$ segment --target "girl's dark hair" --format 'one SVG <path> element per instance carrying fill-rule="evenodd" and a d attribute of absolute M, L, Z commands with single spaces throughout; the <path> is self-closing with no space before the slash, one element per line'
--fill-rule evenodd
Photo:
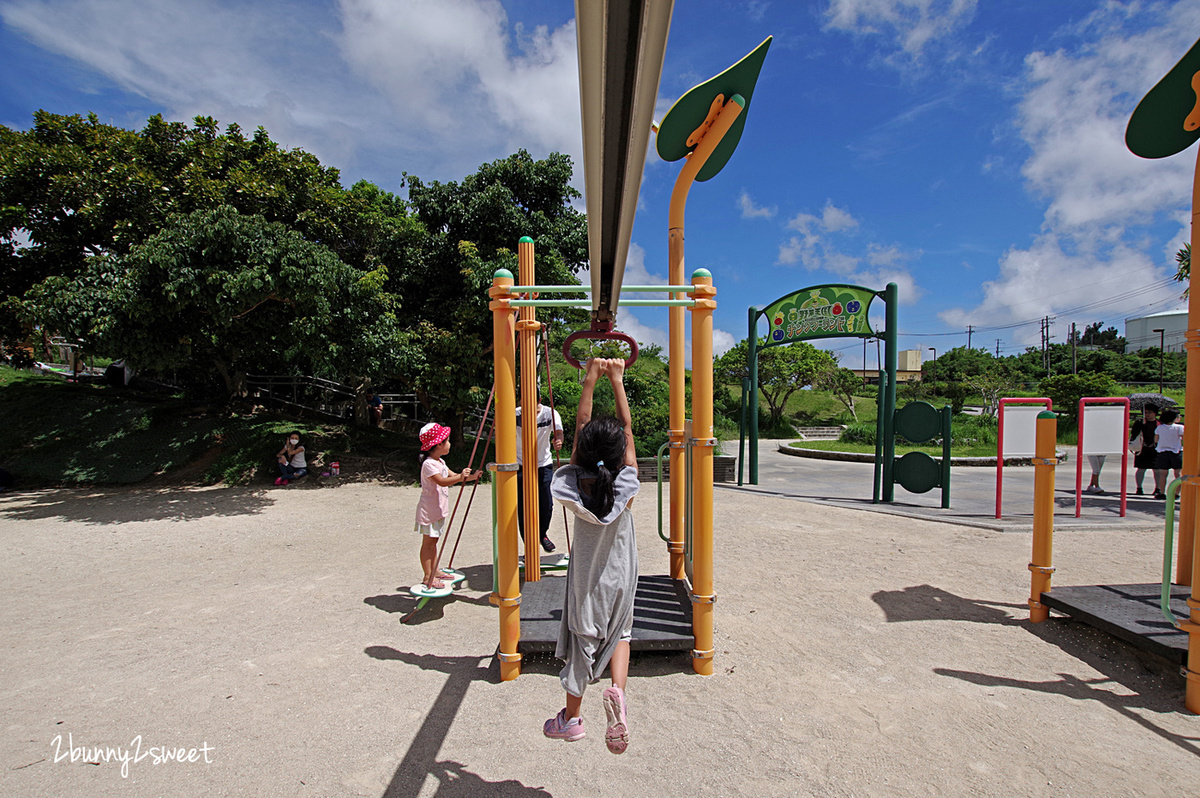
<path fill-rule="evenodd" d="M 286 437 L 296 436 L 297 438 L 301 437 L 301 433 L 298 431 L 292 431 L 288 433 L 287 433 Z"/>
<path fill-rule="evenodd" d="M 580 431 L 574 443 L 576 464 L 588 470 L 595 470 L 598 476 L 592 488 L 590 497 L 583 497 L 583 505 L 598 518 L 603 518 L 611 511 L 614 501 L 614 480 L 624 464 L 626 449 L 626 441 L 624 427 L 614 417 L 598 417 L 590 420 Z"/>
<path fill-rule="evenodd" d="M 1178 415 L 1177 410 L 1169 409 L 1162 412 L 1161 421 L 1166 425 L 1170 425 L 1177 419 Z"/>

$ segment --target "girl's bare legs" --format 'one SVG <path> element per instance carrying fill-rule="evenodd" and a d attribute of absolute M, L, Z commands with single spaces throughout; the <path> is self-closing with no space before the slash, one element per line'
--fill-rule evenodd
<path fill-rule="evenodd" d="M 610 661 L 610 675 L 612 684 L 624 691 L 627 679 L 630 657 L 630 645 L 628 641 L 621 641 L 617 645 Z"/>
<path fill-rule="evenodd" d="M 422 543 L 420 551 L 420 560 L 423 572 L 423 582 L 427 585 L 431 583 L 434 564 L 437 553 L 437 539 L 428 535 L 422 535 Z"/>
<path fill-rule="evenodd" d="M 567 719 L 579 717 L 581 713 L 582 696 L 574 696 L 570 693 L 566 693 L 566 700 L 565 705 L 566 709 L 565 714 Z"/>

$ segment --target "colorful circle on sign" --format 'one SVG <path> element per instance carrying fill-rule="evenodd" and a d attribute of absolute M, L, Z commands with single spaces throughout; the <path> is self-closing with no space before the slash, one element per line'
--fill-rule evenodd
<path fill-rule="evenodd" d="M 775 329 L 772 334 L 772 338 L 777 341 L 781 341 L 784 337 L 784 333 L 782 329 Z"/>
<path fill-rule="evenodd" d="M 856 300 L 852 300 L 846 303 L 846 308 L 847 312 L 853 314 L 858 313 L 861 307 L 860 301 Z"/>
<path fill-rule="evenodd" d="M 773 324 L 777 325 L 781 325 L 784 320 L 782 313 L 777 313 L 773 319 Z"/>
<path fill-rule="evenodd" d="M 841 314 L 843 309 L 841 303 L 835 303 L 832 307 L 832 314 L 836 316 Z"/>

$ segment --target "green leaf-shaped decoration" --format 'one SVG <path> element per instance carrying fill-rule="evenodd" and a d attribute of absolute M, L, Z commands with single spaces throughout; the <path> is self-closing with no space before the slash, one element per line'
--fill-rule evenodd
<path fill-rule="evenodd" d="M 662 121 L 656 139 L 656 151 L 665 161 L 674 161 L 684 158 L 694 147 L 687 144 L 688 137 L 706 120 L 714 99 L 722 94 L 727 103 L 734 94 L 740 94 L 745 100 L 744 107 L 730 129 L 697 175 L 696 180 L 702 182 L 714 177 L 728 161 L 740 140 L 756 83 L 772 37 L 767 37 L 755 50 L 718 75 L 692 88 L 676 101 Z"/>
<path fill-rule="evenodd" d="M 1127 147 L 1136 155 L 1146 158 L 1162 158 L 1181 152 L 1200 138 L 1200 117 L 1195 113 L 1198 97 L 1193 85 L 1193 78 L 1200 69 L 1200 40 L 1198 40 L 1176 65 L 1145 95 L 1132 114 L 1125 136 Z"/>

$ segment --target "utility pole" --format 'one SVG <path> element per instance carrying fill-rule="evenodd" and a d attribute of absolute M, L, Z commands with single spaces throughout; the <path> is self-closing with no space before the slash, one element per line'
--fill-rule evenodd
<path fill-rule="evenodd" d="M 996 339 L 995 353 L 995 357 L 998 358 L 999 356 L 999 351 L 1001 340 L 1002 339 Z"/>
<path fill-rule="evenodd" d="M 1076 343 L 1076 324 L 1072 321 L 1071 330 L 1071 342 L 1072 364 L 1072 374 L 1077 374 Z"/>
<path fill-rule="evenodd" d="M 972 336 L 973 332 L 973 325 L 968 325 L 968 349 L 971 349 Z"/>

